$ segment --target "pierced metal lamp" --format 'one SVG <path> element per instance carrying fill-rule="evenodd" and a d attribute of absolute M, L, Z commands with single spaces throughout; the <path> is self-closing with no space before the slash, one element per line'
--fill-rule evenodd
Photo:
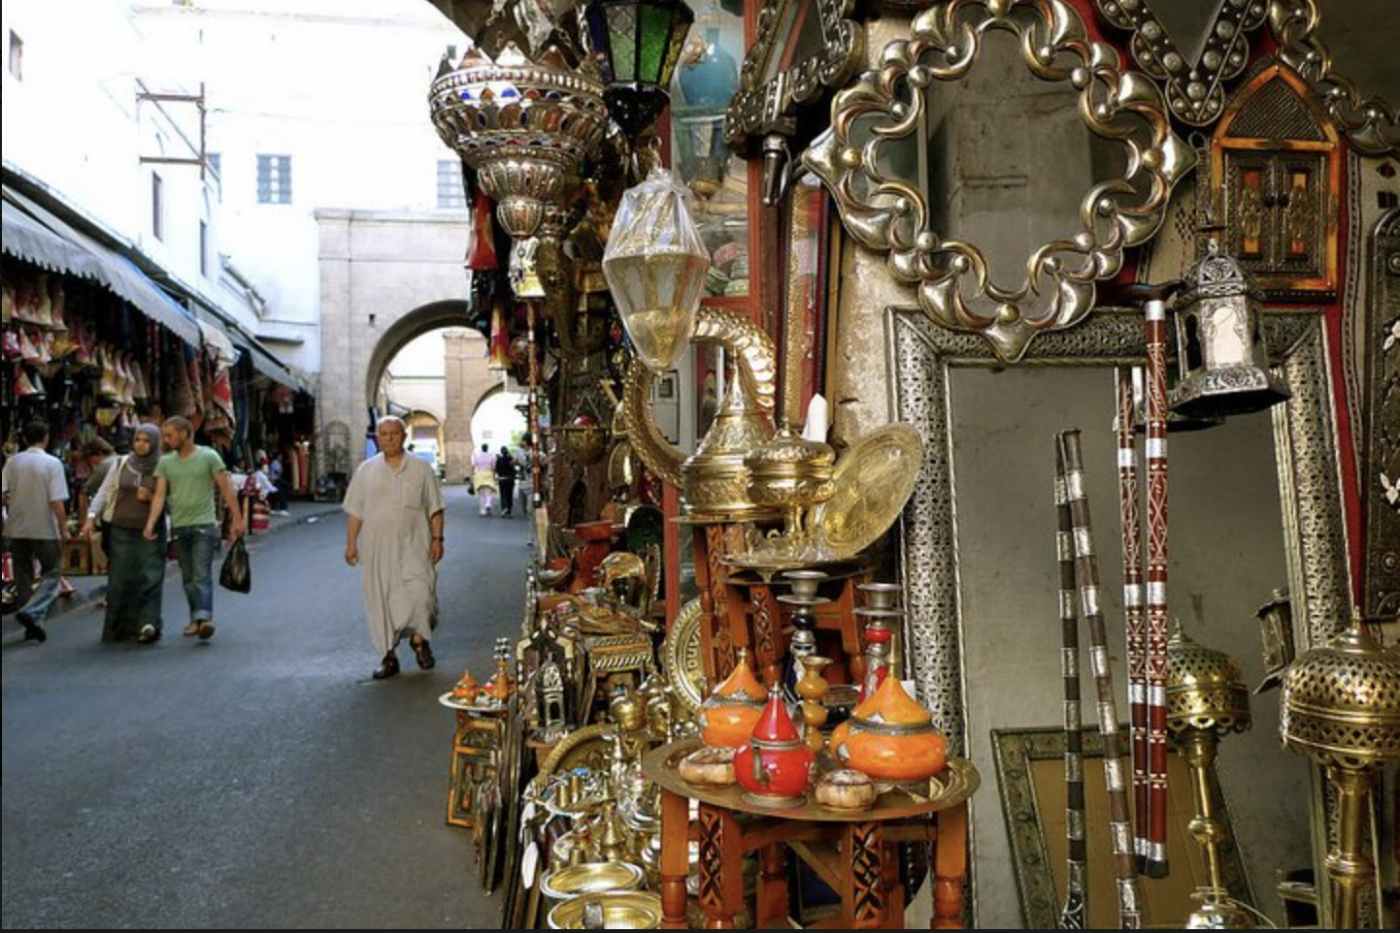
<path fill-rule="evenodd" d="M 1312 649 L 1299 656 L 1283 677 L 1280 732 L 1285 745 L 1325 767 L 1339 800 L 1338 833 L 1325 865 L 1333 888 L 1333 927 L 1354 930 L 1358 924 L 1360 890 L 1374 880 L 1375 866 L 1362 843 L 1367 800 L 1381 766 L 1400 759 L 1400 654 L 1383 651 L 1360 620 L 1359 612 L 1349 628 L 1327 646 Z"/>
<path fill-rule="evenodd" d="M 1167 646 L 1168 670 L 1166 688 L 1168 727 L 1191 773 L 1196 812 L 1188 829 L 1205 854 L 1210 882 L 1209 889 L 1198 893 L 1202 903 L 1186 922 L 1187 929 L 1244 929 L 1256 926 L 1249 914 L 1230 900 L 1222 876 L 1220 849 L 1228 834 L 1227 826 L 1216 817 L 1210 775 L 1221 737 L 1251 728 L 1249 694 L 1241 670 L 1227 654 L 1200 644 L 1187 637 L 1178 625 Z"/>

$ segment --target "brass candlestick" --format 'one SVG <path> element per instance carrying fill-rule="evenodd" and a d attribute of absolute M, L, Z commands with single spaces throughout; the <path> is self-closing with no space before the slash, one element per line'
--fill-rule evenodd
<path fill-rule="evenodd" d="M 1323 766 L 1340 799 L 1338 838 L 1325 863 L 1333 887 L 1332 926 L 1341 929 L 1357 928 L 1360 889 L 1374 880 L 1375 866 L 1362 844 L 1366 801 L 1382 764 L 1400 759 L 1400 657 L 1383 651 L 1356 615 L 1350 627 L 1328 646 L 1309 650 L 1296 660 L 1284 676 L 1280 729 L 1284 744 Z"/>
<path fill-rule="evenodd" d="M 1226 825 L 1216 817 L 1210 775 L 1217 754 L 1219 739 L 1232 733 L 1245 731 L 1251 727 L 1248 692 L 1240 669 L 1227 654 L 1201 645 L 1185 636 L 1179 623 L 1167 646 L 1167 674 L 1166 693 L 1168 728 L 1191 772 L 1196 814 L 1187 828 L 1205 854 L 1210 881 L 1209 888 L 1199 894 L 1204 903 L 1188 918 L 1187 929 L 1246 929 L 1255 926 L 1250 915 L 1228 899 L 1221 868 L 1220 847 L 1228 835 Z"/>

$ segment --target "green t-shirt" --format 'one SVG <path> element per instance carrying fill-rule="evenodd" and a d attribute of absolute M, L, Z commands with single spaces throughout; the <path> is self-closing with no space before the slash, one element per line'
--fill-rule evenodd
<path fill-rule="evenodd" d="M 212 448 L 197 446 L 193 454 L 185 458 L 177 451 L 164 454 L 157 465 L 156 476 L 165 479 L 168 484 L 167 502 L 172 524 L 175 528 L 216 524 L 215 494 L 216 488 L 214 477 L 225 469 L 221 456 Z"/>

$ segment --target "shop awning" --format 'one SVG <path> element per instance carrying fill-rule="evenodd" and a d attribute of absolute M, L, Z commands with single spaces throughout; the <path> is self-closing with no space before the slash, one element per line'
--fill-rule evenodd
<path fill-rule="evenodd" d="M 53 271 L 61 271 L 95 281 L 131 303 L 144 314 L 193 346 L 199 346 L 202 338 L 201 330 L 192 315 L 125 257 L 75 229 L 11 188 L 5 187 L 3 191 L 3 252 Z"/>
<path fill-rule="evenodd" d="M 250 355 L 250 360 L 255 370 L 273 381 L 302 392 L 310 391 L 304 380 L 290 371 L 259 345 L 250 341 L 241 345 Z"/>

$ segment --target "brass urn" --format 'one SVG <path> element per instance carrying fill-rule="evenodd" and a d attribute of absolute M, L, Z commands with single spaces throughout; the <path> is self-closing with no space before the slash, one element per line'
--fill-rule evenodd
<path fill-rule="evenodd" d="M 731 357 L 726 364 L 726 391 L 723 403 L 711 427 L 692 456 L 680 466 L 685 512 L 692 517 L 729 522 L 751 521 L 776 517 L 773 511 L 752 501 L 749 492 L 749 471 L 745 462 L 751 453 L 768 441 L 772 434 L 771 422 L 758 401 L 754 388 Z"/>
<path fill-rule="evenodd" d="M 1360 889 L 1373 882 L 1375 867 L 1363 844 L 1363 827 L 1370 791 L 1381 765 L 1400 759 L 1400 655 L 1383 651 L 1359 618 L 1328 646 L 1310 649 L 1295 660 L 1283 677 L 1280 730 L 1285 745 L 1324 766 L 1339 798 L 1338 836 L 1325 862 L 1333 888 L 1333 917 L 1322 919 L 1341 929 L 1357 928 Z"/>
<path fill-rule="evenodd" d="M 784 424 L 772 439 L 753 450 L 744 462 L 748 475 L 747 493 L 754 505 L 778 509 L 784 517 L 784 536 L 790 546 L 796 548 L 805 542 L 804 515 L 807 510 L 831 498 L 834 492 L 833 476 L 836 458 L 835 449 L 824 443 L 808 440 Z"/>

